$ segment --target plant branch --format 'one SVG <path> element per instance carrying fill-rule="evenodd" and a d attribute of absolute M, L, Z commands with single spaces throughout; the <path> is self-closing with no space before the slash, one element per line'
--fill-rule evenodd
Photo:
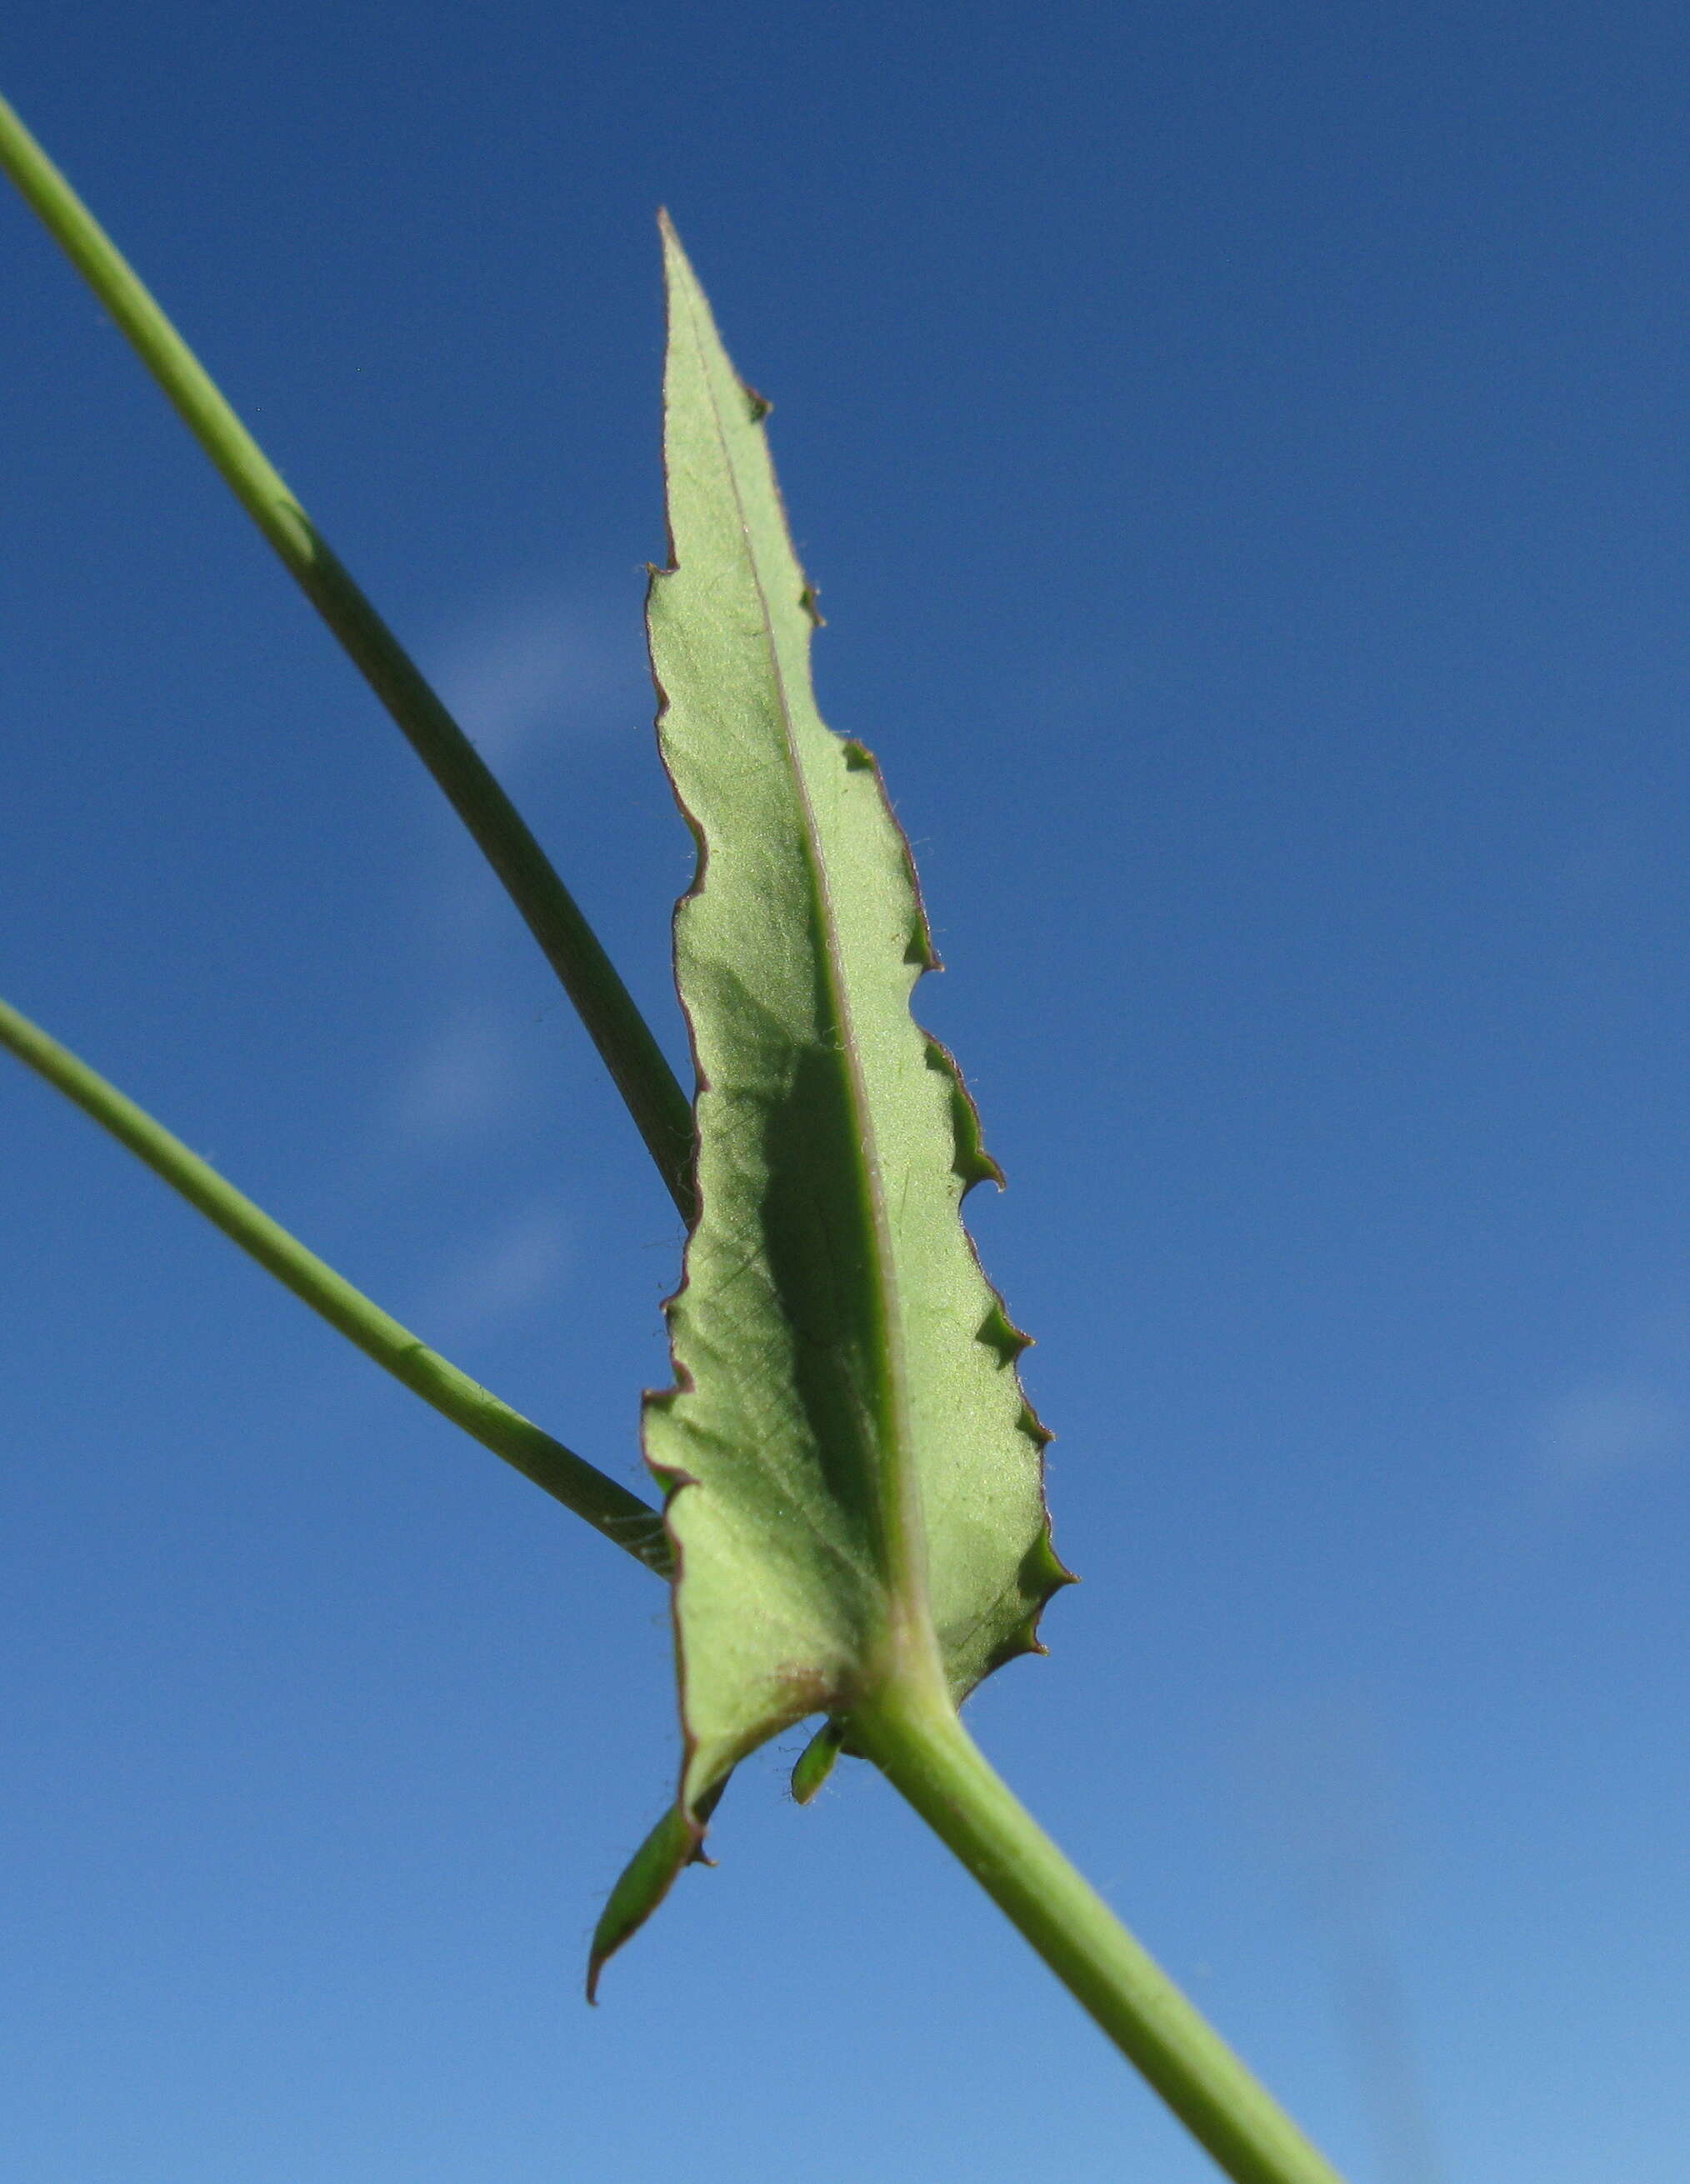
<path fill-rule="evenodd" d="M 659 1513 L 450 1364 L 299 1242 L 123 1093 L 3 1000 L 0 1000 L 0 1044 L 61 1091 L 318 1314 L 423 1400 L 650 1568 L 666 1578 L 670 1574 L 670 1551 Z"/>
<path fill-rule="evenodd" d="M 81 274 L 448 797 L 508 892 L 580 1014 L 683 1218 L 692 1217 L 692 1117 L 689 1100 L 603 947 L 534 837 L 466 734 L 337 556 L 148 289 L 9 105 L 0 98 L 0 168 L 5 170 Z"/>
<path fill-rule="evenodd" d="M 945 1696 L 893 1690 L 851 1715 L 849 1734 L 947 1845 L 1103 2030 L 1236 2184 L 1341 2184 L 1337 2174 L 1027 1813 L 983 1757 Z"/>

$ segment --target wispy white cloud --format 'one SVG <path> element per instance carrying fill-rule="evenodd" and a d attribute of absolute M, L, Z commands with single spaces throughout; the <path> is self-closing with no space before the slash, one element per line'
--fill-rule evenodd
<path fill-rule="evenodd" d="M 455 1264 L 448 1268 L 420 1315 L 423 1324 L 438 1326 L 458 1340 L 511 1320 L 555 1293 L 565 1274 L 568 1255 L 566 1223 L 555 1209 L 528 1206 L 516 1212 L 466 1249 Z"/>
<path fill-rule="evenodd" d="M 631 599 L 620 617 L 575 589 L 555 582 L 528 582 L 471 611 L 432 651 L 432 670 L 443 695 L 491 765 L 508 767 L 543 731 L 576 736 L 600 732 L 627 716 L 644 666 L 637 612 Z"/>
<path fill-rule="evenodd" d="M 583 745 L 608 746 L 617 738 L 647 739 L 655 706 L 642 638 L 639 582 L 632 571 L 619 587 L 566 580 L 555 573 L 512 577 L 463 607 L 420 648 L 422 662 L 432 680 L 493 769 L 532 816 L 544 820 L 548 800 L 561 794 Z M 429 794 L 416 870 L 422 941 L 440 970 L 482 983 L 495 943 L 501 953 L 509 942 L 510 911 L 501 890 L 442 800 Z"/>
<path fill-rule="evenodd" d="M 520 1045 L 510 1025 L 484 1010 L 466 1010 L 444 1021 L 417 1054 L 397 1087 L 393 1103 L 393 1126 L 399 1143 L 410 1150 L 422 1150 L 477 1129 L 487 1129 L 512 1109 L 520 1095 L 522 1072 Z"/>
<path fill-rule="evenodd" d="M 1577 1388 L 1550 1406 L 1540 1422 L 1537 1437 L 1538 1457 L 1553 1479 L 1568 1488 L 1592 1487 L 1614 1478 L 1676 1459 L 1690 1451 L 1690 1404 L 1659 1384 L 1641 1379 L 1625 1379 Z"/>
<path fill-rule="evenodd" d="M 1620 1479 L 1678 1462 L 1690 1455 L 1690 1300 L 1678 1294 L 1637 1320 L 1619 1344 L 1614 1368 L 1576 1383 L 1547 1403 L 1533 1424 L 1532 1446 L 1540 1477 L 1560 1492 L 1588 1493 Z"/>

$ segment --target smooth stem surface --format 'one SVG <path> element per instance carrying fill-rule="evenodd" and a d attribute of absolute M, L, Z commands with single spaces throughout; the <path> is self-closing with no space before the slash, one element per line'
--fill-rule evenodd
<path fill-rule="evenodd" d="M 942 1839 L 1110 2037 L 1236 2184 L 1341 2184 L 1334 2170 L 1035 1822 L 984 1759 L 945 1698 L 893 1692 L 851 1716 L 850 1735 Z"/>
<path fill-rule="evenodd" d="M 669 1574 L 670 1553 L 658 1513 L 450 1364 L 305 1247 L 111 1084 L 6 1003 L 0 1000 L 0 1043 L 75 1103 L 324 1319 L 433 1407 L 658 1574 Z"/>
<path fill-rule="evenodd" d="M 599 940 L 535 838 L 466 735 L 332 549 L 159 306 L 8 104 L 0 98 L 0 164 L 70 257 L 448 797 L 499 878 L 579 1012 L 683 1217 L 691 1218 L 692 1123 L 689 1102 Z"/>

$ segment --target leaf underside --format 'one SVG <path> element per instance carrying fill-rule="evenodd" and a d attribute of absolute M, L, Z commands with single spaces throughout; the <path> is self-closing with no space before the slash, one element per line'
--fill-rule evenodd
<path fill-rule="evenodd" d="M 687 1245 L 683 1285 L 667 1306 L 677 1384 L 644 1403 L 646 1460 L 668 1492 L 667 1519 L 678 1562 L 674 1601 L 685 1754 L 678 1814 L 642 1891 L 649 1911 L 700 1839 L 708 1800 L 739 1758 L 806 1716 L 847 1717 L 910 1631 L 929 1634 L 957 1700 L 1001 1663 L 1037 1646 L 1039 1613 L 1067 1575 L 1051 1549 L 1041 1483 L 1045 1432 L 1024 1401 L 1015 1362 L 1025 1344 L 982 1273 L 959 1213 L 965 1192 L 996 1172 L 951 1058 L 911 1017 L 912 988 L 936 960 L 906 845 L 869 753 L 826 728 L 816 708 L 808 666 L 815 604 L 790 542 L 762 427 L 768 405 L 735 376 L 696 278 L 666 220 L 663 229 L 669 315 L 664 426 L 672 566 L 653 574 L 647 611 L 662 755 L 700 849 L 697 879 L 675 914 L 676 972 L 697 1062 L 697 1219 Z M 625 1897 L 611 1947 L 638 1922 Z M 831 1751 L 800 1774 L 812 1795 Z"/>

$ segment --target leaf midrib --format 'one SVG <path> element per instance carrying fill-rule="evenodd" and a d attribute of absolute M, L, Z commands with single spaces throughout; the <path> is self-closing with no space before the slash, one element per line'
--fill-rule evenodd
<path fill-rule="evenodd" d="M 802 816 L 803 853 L 821 933 L 828 1003 L 836 1027 L 855 1134 L 850 1155 L 873 1240 L 871 1284 L 882 1384 L 877 1391 L 883 1432 L 875 1456 L 874 1519 L 890 1605 L 887 1672 L 896 1673 L 912 1641 L 919 1647 L 924 1665 L 937 1665 L 939 1651 L 929 1603 L 923 1516 L 918 1490 L 903 1333 L 883 1168 L 840 955 L 833 894 L 806 772 L 795 739 L 789 686 L 755 538 L 746 515 L 739 471 L 724 427 L 708 343 L 701 339 L 690 268 L 680 297 L 689 317 L 710 413 L 733 499 L 767 643 L 791 773 Z"/>

